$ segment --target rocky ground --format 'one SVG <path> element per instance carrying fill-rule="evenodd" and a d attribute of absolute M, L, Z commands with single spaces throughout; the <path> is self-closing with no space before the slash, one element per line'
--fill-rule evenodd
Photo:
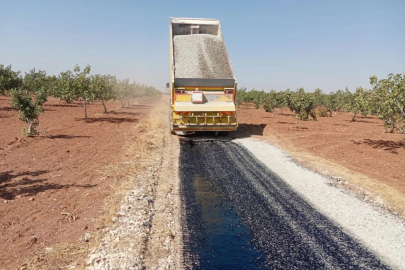
<path fill-rule="evenodd" d="M 154 156 L 146 170 L 137 176 L 127 184 L 127 189 L 118 209 L 111 219 L 111 225 L 103 229 L 104 237 L 100 240 L 100 244 L 88 256 L 86 269 L 181 269 L 181 238 L 178 189 L 178 140 L 170 135 L 166 129 L 167 123 L 161 123 L 158 128 L 148 132 L 158 137 L 158 141 L 162 140 L 162 145 L 154 152 L 149 153 Z M 166 113 L 158 108 L 154 115 L 160 119 L 165 119 L 168 117 L 161 117 Z"/>

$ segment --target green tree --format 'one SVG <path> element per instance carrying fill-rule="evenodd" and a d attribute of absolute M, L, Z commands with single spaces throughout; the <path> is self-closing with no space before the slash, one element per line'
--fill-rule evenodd
<path fill-rule="evenodd" d="M 281 92 L 276 92 L 275 99 L 275 108 L 279 108 L 280 110 L 280 114 L 282 114 L 282 109 L 287 106 L 286 99 L 286 91 L 279 91 Z M 288 88 L 287 90 L 289 90 Z"/>
<path fill-rule="evenodd" d="M 52 90 L 52 94 L 54 97 L 64 101 L 68 103 L 72 103 L 75 99 L 74 79 L 74 74 L 72 71 L 68 70 L 69 71 L 61 72 L 58 77 L 57 82 Z"/>
<path fill-rule="evenodd" d="M 324 98 L 323 103 L 330 115 L 330 116 L 334 115 L 333 121 L 332 125 L 334 125 L 336 118 L 337 112 L 339 112 L 344 107 L 346 102 L 345 99 L 345 95 L 343 91 L 339 89 L 338 91 L 334 92 L 332 92 L 328 95 L 324 96 Z"/>
<path fill-rule="evenodd" d="M 72 88 L 75 100 L 77 100 L 84 109 L 85 120 L 87 121 L 88 117 L 87 116 L 87 105 L 95 100 L 96 94 L 94 90 L 91 86 L 91 79 L 89 75 L 91 70 L 90 65 L 87 65 L 82 72 L 77 64 L 73 71 L 75 72 L 73 82 Z"/>
<path fill-rule="evenodd" d="M 316 88 L 314 92 L 314 96 L 315 102 L 317 106 L 324 106 L 324 96 L 325 96 L 322 90 L 318 88 Z"/>
<path fill-rule="evenodd" d="M 131 96 L 131 90 L 129 82 L 129 79 L 124 79 L 126 80 L 118 80 L 118 81 L 115 88 L 115 93 L 116 97 L 120 100 L 122 107 L 124 107 L 127 100 L 129 105 L 129 99 Z"/>
<path fill-rule="evenodd" d="M 36 128 L 39 124 L 39 116 L 44 110 L 42 105 L 47 101 L 47 95 L 49 84 L 49 77 L 47 77 L 45 71 L 38 71 L 38 72 L 34 69 L 25 74 L 21 88 L 11 90 L 11 100 L 12 106 L 18 109 L 19 113 L 19 119 L 27 123 L 28 123 L 28 129 L 23 133 L 28 136 L 32 136 L 37 133 Z"/>
<path fill-rule="evenodd" d="M 59 89 L 57 91 L 53 90 L 53 92 L 57 92 L 60 99 L 69 103 L 76 101 L 84 108 L 84 114 L 86 122 L 87 120 L 87 105 L 95 100 L 96 96 L 94 90 L 91 86 L 91 79 L 89 75 L 91 69 L 89 65 L 86 66 L 82 72 L 77 64 L 73 70 L 73 72 L 69 70 L 65 72 L 61 72 L 58 77 L 57 84 L 56 82 L 55 87 Z"/>
<path fill-rule="evenodd" d="M 266 112 L 271 112 L 273 113 L 272 118 L 273 119 L 275 114 L 275 110 L 277 107 L 277 93 L 275 90 L 271 90 L 267 95 L 265 95 L 263 102 L 263 107 Z"/>
<path fill-rule="evenodd" d="M 6 67 L 2 64 L 0 64 L 0 93 L 1 95 L 5 95 L 5 94 L 13 89 L 16 89 L 22 86 L 23 80 L 20 75 L 20 71 L 14 71 L 12 70 L 12 66 L 10 65 Z"/>
<path fill-rule="evenodd" d="M 253 102 L 256 110 L 258 110 L 262 104 L 264 100 L 265 93 L 262 89 L 262 91 L 255 91 L 253 94 Z"/>
<path fill-rule="evenodd" d="M 355 93 L 351 93 L 347 89 L 345 94 L 344 95 L 344 99 L 345 101 L 343 107 L 347 110 L 352 112 L 353 114 L 352 118 L 352 122 L 356 121 L 355 116 L 360 113 L 364 116 L 366 116 L 369 112 L 370 111 L 369 106 L 370 92 L 366 90 L 361 87 L 357 87 Z"/>
<path fill-rule="evenodd" d="M 238 108 L 239 108 L 242 103 L 245 102 L 245 99 L 247 88 L 242 88 L 238 89 L 236 93 L 235 102 Z"/>
<path fill-rule="evenodd" d="M 389 74 L 387 79 L 377 80 L 376 76 L 370 76 L 370 82 L 373 87 L 370 97 L 371 100 L 370 103 L 372 107 L 372 111 L 377 114 L 380 119 L 384 121 L 385 126 L 390 126 L 393 130 L 397 130 L 405 134 L 405 76 L 402 74 L 395 74 Z"/>
<path fill-rule="evenodd" d="M 105 75 L 101 75 L 97 74 L 92 76 L 91 77 L 91 91 L 95 93 L 95 99 L 103 101 L 102 102 L 102 104 L 104 108 L 104 112 L 107 113 L 107 109 L 105 103 L 105 102 L 116 98 L 116 94 L 114 91 L 115 86 L 116 88 L 117 81 L 115 76 Z"/>
<path fill-rule="evenodd" d="M 308 120 L 310 115 L 316 121 L 316 115 L 314 110 L 316 106 L 315 98 L 313 93 L 306 93 L 303 88 L 298 88 L 296 92 L 287 91 L 286 96 L 287 104 L 288 108 L 296 114 L 297 123 L 295 124 L 297 128 L 299 124 L 299 120 Z"/>

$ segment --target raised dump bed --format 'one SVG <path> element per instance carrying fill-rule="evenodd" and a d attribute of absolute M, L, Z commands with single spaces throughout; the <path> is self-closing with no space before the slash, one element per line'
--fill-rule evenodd
<path fill-rule="evenodd" d="M 234 87 L 235 80 L 231 64 L 221 29 L 219 20 L 213 19 L 171 18 L 171 51 L 172 61 L 173 83 L 175 87 L 201 86 L 214 87 Z"/>

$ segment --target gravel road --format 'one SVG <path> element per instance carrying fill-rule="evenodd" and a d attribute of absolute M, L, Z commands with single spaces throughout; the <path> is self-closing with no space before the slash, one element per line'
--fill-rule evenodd
<path fill-rule="evenodd" d="M 88 270 L 124 269 L 139 270 L 145 269 L 158 270 L 181 269 L 181 244 L 182 240 L 180 225 L 180 202 L 178 194 L 179 184 L 177 165 L 179 149 L 177 138 L 167 132 L 167 121 L 167 112 L 168 102 L 161 102 L 148 119 L 142 119 L 138 127 L 146 130 L 140 138 L 139 142 L 131 140 L 136 150 L 128 152 L 126 164 L 134 164 L 130 168 L 126 182 L 117 191 L 121 200 L 116 203 L 120 206 L 111 217 L 111 222 L 106 222 L 98 244 L 89 254 L 86 261 Z"/>
<path fill-rule="evenodd" d="M 252 139 L 242 139 L 235 142 L 198 142 L 182 143 L 179 166 L 181 182 L 181 197 L 186 206 L 183 215 L 185 251 L 184 257 L 189 259 L 194 268 L 207 269 L 223 268 L 238 269 L 251 268 L 290 269 L 405 269 L 405 229 L 400 220 L 358 199 L 348 192 L 331 185 L 331 181 L 295 163 L 281 150 L 265 142 Z M 234 250 L 235 244 L 247 248 Z M 215 234 L 215 242 L 208 237 Z M 229 240 L 233 232 L 234 242 Z M 235 227 L 242 228 L 235 233 Z M 257 252 L 250 252 L 257 247 Z"/>

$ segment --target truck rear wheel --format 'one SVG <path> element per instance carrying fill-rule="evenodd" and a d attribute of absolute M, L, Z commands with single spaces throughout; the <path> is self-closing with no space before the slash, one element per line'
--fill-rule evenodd
<path fill-rule="evenodd" d="M 169 120 L 169 128 L 170 134 L 175 135 L 177 134 L 173 131 L 172 115 L 171 108 L 171 98 L 169 101 L 169 116 L 168 114 Z"/>
<path fill-rule="evenodd" d="M 170 134 L 175 135 L 177 134 L 173 131 L 173 127 L 172 123 L 169 123 L 170 127 Z"/>

